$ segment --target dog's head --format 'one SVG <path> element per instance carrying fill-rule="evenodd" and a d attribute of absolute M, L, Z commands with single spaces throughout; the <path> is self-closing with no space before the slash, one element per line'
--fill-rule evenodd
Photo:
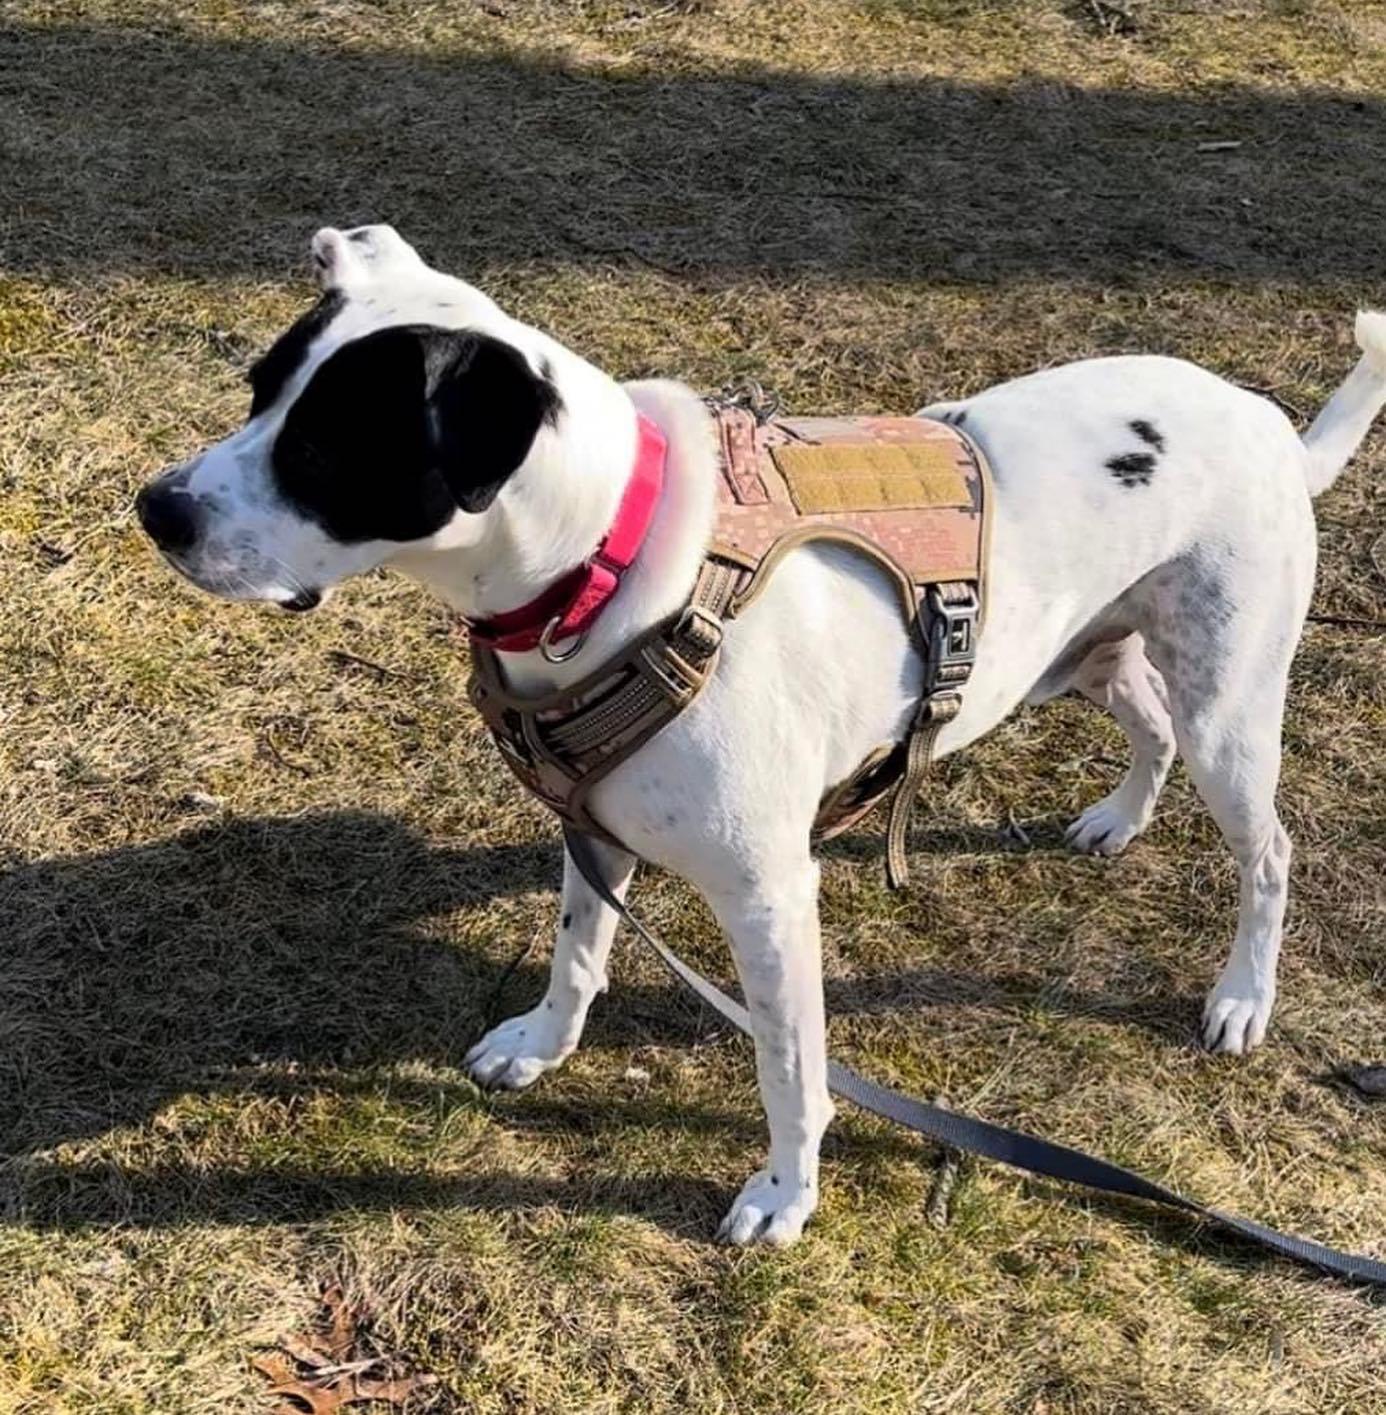
<path fill-rule="evenodd" d="M 203 590 L 230 599 L 268 600 L 298 611 L 316 606 L 326 589 L 415 545 L 462 546 L 479 542 L 489 507 L 527 458 L 542 429 L 555 427 L 564 407 L 546 358 L 528 331 L 473 288 L 431 269 L 389 226 L 322 230 L 312 240 L 312 255 L 323 291 L 318 301 L 250 369 L 251 406 L 240 430 L 146 485 L 136 498 L 140 522 L 171 564 Z"/>

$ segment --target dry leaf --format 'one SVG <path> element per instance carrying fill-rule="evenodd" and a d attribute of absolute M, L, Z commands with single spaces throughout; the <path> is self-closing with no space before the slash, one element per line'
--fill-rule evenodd
<path fill-rule="evenodd" d="M 339 1363 L 347 1360 L 355 1345 L 358 1314 L 347 1305 L 343 1290 L 339 1284 L 333 1284 L 324 1291 L 322 1301 L 330 1316 L 328 1347 L 334 1359 Z"/>
<path fill-rule="evenodd" d="M 365 1309 L 350 1304 L 340 1283 L 323 1287 L 320 1310 L 313 1331 L 278 1338 L 279 1350 L 254 1357 L 251 1366 L 271 1383 L 267 1394 L 281 1398 L 272 1415 L 335 1415 L 347 1406 L 380 1403 L 400 1407 L 414 1391 L 436 1383 L 434 1376 L 394 1373 L 398 1366 L 383 1355 L 358 1350 Z M 368 1377 L 366 1373 L 379 1370 L 379 1377 Z"/>
<path fill-rule="evenodd" d="M 252 1368 L 265 1377 L 273 1384 L 278 1385 L 293 1380 L 296 1374 L 292 1362 L 284 1355 L 279 1352 L 271 1352 L 251 1359 Z"/>
<path fill-rule="evenodd" d="M 275 1415 L 312 1415 L 333 1415 L 340 1410 L 344 1402 L 341 1396 L 335 1388 L 318 1386 L 302 1380 L 294 1380 L 271 1388 L 270 1394 L 287 1396 L 290 1400 L 276 1407 Z"/>
<path fill-rule="evenodd" d="M 278 1346 L 296 1361 L 313 1369 L 319 1369 L 334 1364 L 329 1354 L 320 1348 L 320 1339 L 312 1337 L 287 1335 L 278 1337 Z"/>

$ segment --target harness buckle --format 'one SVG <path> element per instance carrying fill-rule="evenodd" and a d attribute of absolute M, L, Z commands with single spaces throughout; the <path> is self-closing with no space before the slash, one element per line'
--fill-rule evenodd
<path fill-rule="evenodd" d="M 969 680 L 976 658 L 976 627 L 980 609 L 979 600 L 974 586 L 964 585 L 962 595 L 951 602 L 945 598 L 940 585 L 929 585 L 926 598 L 930 613 L 929 632 L 929 692 L 941 687 L 959 687 Z"/>
<path fill-rule="evenodd" d="M 682 640 L 691 640 L 694 646 L 705 656 L 709 656 L 720 647 L 723 635 L 723 625 L 721 619 L 710 611 L 695 603 L 690 603 L 685 608 L 675 626 L 672 637 Z"/>
<path fill-rule="evenodd" d="M 673 701 L 682 705 L 691 700 L 706 679 L 706 666 L 721 646 L 723 630 L 722 620 L 710 611 L 690 602 L 670 630 L 640 652 L 648 670 L 663 686 Z"/>

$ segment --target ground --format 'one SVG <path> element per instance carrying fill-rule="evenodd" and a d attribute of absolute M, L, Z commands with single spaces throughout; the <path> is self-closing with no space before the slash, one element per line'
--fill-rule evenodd
<path fill-rule="evenodd" d="M 924 1216 L 936 1156 L 889 1127 L 844 1112 L 826 1142 L 822 1213 L 790 1252 L 727 1252 L 708 1240 L 763 1143 L 749 1051 L 624 942 L 580 1055 L 524 1096 L 480 1095 L 459 1062 L 485 1025 L 536 998 L 556 917 L 556 832 L 505 776 L 464 698 L 465 652 L 441 607 L 388 574 L 365 578 L 307 620 L 198 598 L 157 564 L 129 514 L 136 485 L 243 416 L 245 363 L 309 298 L 305 245 L 315 226 L 389 219 L 425 252 L 620 375 L 674 374 L 708 391 L 753 374 L 797 410 L 903 410 L 1077 355 L 1138 350 L 1189 356 L 1310 416 L 1351 364 L 1354 307 L 1386 301 L 1386 5 L 1318 0 L 761 0 L 517 0 L 6 3 L 0 10 L 0 1332 L 0 1411 L 180 1415 L 264 1409 L 248 1357 L 306 1316 L 329 1278 L 372 1304 L 378 1340 L 441 1380 L 414 1409 L 491 1412 L 1386 1412 L 1386 1308 L 1191 1224 L 986 1167 L 964 1169 L 942 1232 Z M 887 895 L 875 828 L 826 850 L 824 933 L 833 1052 L 874 1076 L 1117 1159 L 1225 1206 L 1348 1247 L 1384 1252 L 1385 1114 L 1336 1078 L 1340 1068 L 1386 1059 L 1383 452 L 1380 432 L 1320 506 L 1321 585 L 1293 677 L 1281 809 L 1297 845 L 1280 1007 L 1265 1047 L 1246 1061 L 1207 1057 L 1193 1045 L 1200 1000 L 1229 946 L 1235 909 L 1233 865 L 1178 768 L 1149 834 L 1116 861 L 1065 854 L 1061 827 L 1116 780 L 1124 752 L 1113 724 L 1077 701 L 1026 712 L 937 774 L 912 845 L 916 892 Z M 672 881 L 642 877 L 639 904 L 697 964 L 726 979 L 730 963 L 705 911 Z"/>

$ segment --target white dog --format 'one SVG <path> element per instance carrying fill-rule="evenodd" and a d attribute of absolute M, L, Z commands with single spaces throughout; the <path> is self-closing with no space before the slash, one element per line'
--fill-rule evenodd
<path fill-rule="evenodd" d="M 1314 584 L 1316 545 L 1310 498 L 1332 484 L 1386 399 L 1386 315 L 1362 314 L 1356 326 L 1363 357 L 1302 440 L 1275 406 L 1181 360 L 1133 356 L 1091 360 L 1039 373 L 924 412 L 962 423 L 988 454 L 996 480 L 986 625 L 960 715 L 941 732 L 940 753 L 967 745 L 1015 708 L 1075 689 L 1110 709 L 1130 739 L 1133 764 L 1117 789 L 1083 813 L 1069 833 L 1077 849 L 1114 854 L 1144 829 L 1177 749 L 1239 863 L 1241 912 L 1230 956 L 1208 998 L 1202 1035 L 1212 1049 L 1239 1054 L 1263 1040 L 1274 999 L 1291 846 L 1274 808 L 1286 679 Z M 255 366 L 250 420 L 237 432 L 144 488 L 138 504 L 144 526 L 178 570 L 210 593 L 310 609 L 342 578 L 387 563 L 424 582 L 468 619 L 520 606 L 590 556 L 611 522 L 632 467 L 639 409 L 664 431 L 669 449 L 663 492 L 638 560 L 577 656 L 557 666 L 532 651 L 506 660 L 513 687 L 535 693 L 574 682 L 630 638 L 682 608 L 711 531 L 716 456 L 703 403 L 676 382 L 620 384 L 460 281 L 430 269 L 390 227 L 319 231 L 311 246 L 325 295 Z M 829 1119 L 817 900 L 819 874 L 808 833 L 821 797 L 878 746 L 905 736 L 922 671 L 882 572 L 836 548 L 796 551 L 745 615 L 729 624 L 716 677 L 688 711 L 595 788 L 592 812 L 632 853 L 598 847 L 609 878 L 622 891 L 638 855 L 676 872 L 702 891 L 728 935 L 754 1027 L 757 1070 L 770 1131 L 769 1161 L 742 1189 L 720 1231 L 733 1243 L 793 1241 L 818 1203 L 818 1145 Z M 605 972 L 616 921 L 567 861 L 549 989 L 535 1008 L 494 1028 L 467 1057 L 482 1084 L 524 1088 L 572 1052 Z"/>

